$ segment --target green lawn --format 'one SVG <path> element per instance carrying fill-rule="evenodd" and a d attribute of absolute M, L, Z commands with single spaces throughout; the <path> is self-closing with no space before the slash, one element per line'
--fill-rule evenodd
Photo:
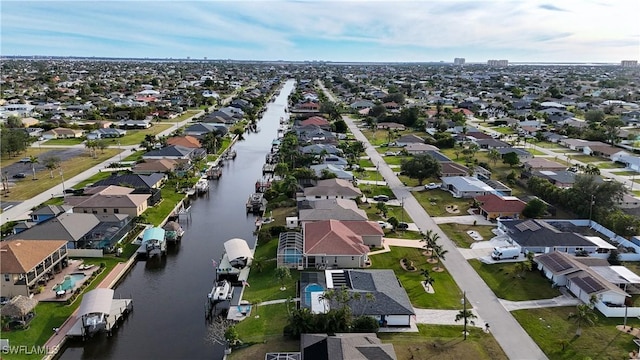
<path fill-rule="evenodd" d="M 485 264 L 477 260 L 470 260 L 469 262 L 491 289 L 497 297 L 507 300 L 514 301 L 520 301 L 552 298 L 561 295 L 559 291 L 551 286 L 551 282 L 537 271 L 525 272 L 524 277 L 520 277 L 516 274 L 515 263 Z"/>
<path fill-rule="evenodd" d="M 81 189 L 90 184 L 92 184 L 101 180 L 103 180 L 111 176 L 113 174 L 110 172 L 98 172 L 98 173 L 79 183 L 72 188 L 77 189 Z"/>
<path fill-rule="evenodd" d="M 496 236 L 490 231 L 496 228 L 496 226 L 482 225 L 468 225 L 452 223 L 447 224 L 439 224 L 440 229 L 455 243 L 457 247 L 464 248 L 470 248 L 472 244 L 477 242 L 467 234 L 466 231 L 471 230 L 477 231 L 483 238 L 484 242 Z"/>
<path fill-rule="evenodd" d="M 181 122 L 185 120 L 190 117 L 194 116 L 200 112 L 200 110 L 188 110 L 183 113 L 175 118 L 171 119 L 160 119 L 160 122 L 168 123 L 172 123 Z"/>
<path fill-rule="evenodd" d="M 602 162 L 597 164 L 596 164 L 598 168 L 603 169 L 621 169 L 626 167 L 625 165 L 617 163 L 611 162 Z M 615 172 L 615 174 L 620 174 L 619 172 Z"/>
<path fill-rule="evenodd" d="M 185 194 L 178 193 L 175 189 L 175 183 L 169 180 L 161 190 L 161 194 L 162 200 L 157 204 L 152 207 L 150 207 L 142 214 L 148 223 L 158 226 L 171 212 L 175 207 L 185 196 Z"/>
<path fill-rule="evenodd" d="M 508 135 L 513 134 L 515 133 L 513 129 L 510 127 L 506 127 L 494 126 L 496 127 L 491 127 L 491 130 L 495 131 L 502 134 Z"/>
<path fill-rule="evenodd" d="M 386 220 L 394 216 L 398 221 L 403 222 L 411 222 L 411 219 L 405 209 L 399 206 L 395 206 L 387 205 L 387 215 L 386 219 L 382 218 L 382 214 L 379 214 L 375 203 L 369 204 L 361 204 L 360 208 L 366 211 L 369 220 L 374 221 L 382 220 Z"/>
<path fill-rule="evenodd" d="M 379 333 L 378 337 L 385 343 L 392 343 L 398 359 L 428 359 L 451 360 L 467 359 L 506 360 L 506 355 L 492 335 L 474 327 L 470 329 L 466 342 L 462 336 L 462 326 L 445 326 L 418 324 L 419 333 Z"/>
<path fill-rule="evenodd" d="M 364 171 L 362 172 L 355 172 L 356 178 L 361 180 L 376 181 L 384 181 L 384 179 L 380 173 L 375 171 Z"/>
<path fill-rule="evenodd" d="M 359 159 L 359 166 L 362 168 L 371 168 L 375 167 L 375 166 L 371 160 L 367 159 Z"/>
<path fill-rule="evenodd" d="M 286 291 L 280 291 L 280 284 L 277 278 L 274 277 L 274 271 L 277 266 L 276 258 L 277 252 L 278 239 L 274 238 L 265 244 L 257 245 L 254 257 L 262 262 L 262 270 L 260 271 L 254 266 L 251 270 L 247 281 L 251 286 L 246 288 L 242 299 L 253 303 L 279 299 L 286 299 L 290 297 L 295 297 L 295 285 L 299 277 L 299 271 L 291 269 L 292 278 L 285 283 Z"/>
<path fill-rule="evenodd" d="M 539 150 L 532 148 L 526 148 L 526 152 L 527 151 L 533 155 L 536 156 L 546 155 L 547 154 Z"/>
<path fill-rule="evenodd" d="M 608 319 L 600 316 L 594 327 L 583 327 L 582 336 L 576 338 L 575 333 L 577 326 L 566 318 L 570 313 L 575 311 L 575 307 L 556 307 L 513 311 L 512 314 L 551 360 L 596 359 L 610 360 L 627 359 L 630 352 L 639 348 L 632 341 L 634 337 L 619 331 L 614 326 L 622 324 L 623 319 Z M 640 326 L 640 320 L 631 317 L 626 324 L 636 327 Z"/>
<path fill-rule="evenodd" d="M 640 175 L 637 172 L 633 171 L 617 171 L 613 173 L 616 175 L 627 176 L 631 176 Z M 598 167 L 601 167 L 599 164 Z"/>
<path fill-rule="evenodd" d="M 151 127 L 147 129 L 134 130 L 128 129 L 127 134 L 119 138 L 105 139 L 110 146 L 127 145 L 139 145 L 144 139 L 146 135 L 156 135 L 165 130 L 171 127 L 175 127 L 175 125 L 164 123 L 152 123 Z"/>
<path fill-rule="evenodd" d="M 542 148 L 551 149 L 561 148 L 562 146 L 559 144 L 546 141 L 537 141 L 539 142 L 535 142 L 535 145 Z"/>
<path fill-rule="evenodd" d="M 431 270 L 436 265 L 427 262 L 427 257 L 422 254 L 423 249 L 398 247 L 390 247 L 390 252 L 370 256 L 372 264 L 371 268 L 376 269 L 392 269 L 400 280 L 410 299 L 413 305 L 418 308 L 453 309 L 460 309 L 462 306 L 460 302 L 462 291 L 460 290 L 448 271 L 438 272 Z M 423 277 L 420 273 L 419 269 L 429 269 L 431 275 L 435 280 L 433 284 L 435 292 L 434 294 L 427 293 L 421 283 Z M 399 263 L 404 257 L 414 262 L 414 266 L 417 270 L 412 272 L 404 270 Z"/>
<path fill-rule="evenodd" d="M 602 158 L 593 156 L 585 155 L 574 155 L 572 153 L 570 159 L 573 161 L 579 161 L 583 163 L 591 163 L 598 162 L 603 160 Z"/>
<path fill-rule="evenodd" d="M 48 140 L 43 143 L 43 145 L 50 145 L 69 146 L 81 144 L 86 139 L 83 137 L 79 138 L 74 138 L 58 139 L 54 139 Z"/>
<path fill-rule="evenodd" d="M 144 150 L 140 150 L 133 153 L 124 158 L 123 161 L 137 161 L 141 160 L 145 152 Z"/>
<path fill-rule="evenodd" d="M 384 195 L 389 196 L 390 199 L 395 199 L 395 196 L 392 191 L 388 186 L 375 185 L 367 184 L 359 184 L 358 187 L 363 194 L 370 198 L 376 195 Z"/>
<path fill-rule="evenodd" d="M 442 216 L 449 216 L 468 215 L 468 210 L 473 202 L 468 199 L 462 199 L 454 198 L 449 192 L 438 189 L 437 190 L 413 192 L 413 194 L 416 199 L 428 213 L 431 216 L 437 217 Z M 458 206 L 459 212 L 457 213 L 448 213 L 445 206 L 454 205 Z"/>

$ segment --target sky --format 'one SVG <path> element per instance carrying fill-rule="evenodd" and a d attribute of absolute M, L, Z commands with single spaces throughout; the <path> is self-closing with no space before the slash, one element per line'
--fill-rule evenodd
<path fill-rule="evenodd" d="M 522 0 L 462 1 L 448 0 L 426 1 L 332 1 L 310 0 L 286 1 L 267 0 L 169 1 L 93 1 L 89 0 L 55 1 L 2 0 L 0 7 L 1 32 L 0 55 L 88 56 L 142 58 L 171 58 L 253 60 L 387 62 L 424 62 L 437 61 L 452 62 L 455 57 L 465 58 L 467 62 L 485 62 L 489 59 L 506 59 L 512 62 L 601 62 L 618 63 L 622 60 L 640 59 L 640 0 L 570 0 L 552 1 Z"/>

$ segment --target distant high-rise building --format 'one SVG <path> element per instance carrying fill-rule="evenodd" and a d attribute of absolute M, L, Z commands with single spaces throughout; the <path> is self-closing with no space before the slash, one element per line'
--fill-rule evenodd
<path fill-rule="evenodd" d="M 621 66 L 624 67 L 634 67 L 638 66 L 638 60 L 622 60 L 621 62 Z"/>
<path fill-rule="evenodd" d="M 487 64 L 490 66 L 504 67 L 508 66 L 508 60 L 488 60 Z"/>
<path fill-rule="evenodd" d="M 464 59 L 466 58 L 454 58 L 454 65 L 464 65 L 466 60 Z"/>

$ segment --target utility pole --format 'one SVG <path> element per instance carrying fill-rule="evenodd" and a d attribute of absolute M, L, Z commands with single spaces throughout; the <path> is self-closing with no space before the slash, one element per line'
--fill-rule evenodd
<path fill-rule="evenodd" d="M 592 210 L 595 200 L 595 195 L 591 194 L 593 195 L 590 195 L 590 203 L 589 220 L 589 226 L 591 229 L 592 225 Z"/>
<path fill-rule="evenodd" d="M 464 339 L 465 341 L 467 338 L 467 316 L 466 297 L 466 293 L 467 292 L 463 291 L 463 297 L 462 301 L 463 305 L 463 315 L 464 327 L 463 331 Z"/>
<path fill-rule="evenodd" d="M 66 195 L 65 186 L 64 181 L 63 170 L 61 166 L 59 169 L 59 173 L 61 177 L 62 181 L 62 187 L 63 199 Z"/>

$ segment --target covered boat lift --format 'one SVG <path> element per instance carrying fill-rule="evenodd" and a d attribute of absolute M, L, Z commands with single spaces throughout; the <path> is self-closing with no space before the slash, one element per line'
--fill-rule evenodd
<path fill-rule="evenodd" d="M 104 325 L 103 330 L 111 335 L 112 330 L 122 318 L 132 310 L 132 299 L 114 299 L 114 290 L 106 288 L 98 288 L 88 292 L 83 296 L 82 301 L 75 316 L 77 319 L 71 329 L 67 332 L 67 336 L 76 337 L 81 337 L 84 339 L 91 334 L 87 330 L 87 319 L 95 314 L 100 314 L 104 315 Z"/>

